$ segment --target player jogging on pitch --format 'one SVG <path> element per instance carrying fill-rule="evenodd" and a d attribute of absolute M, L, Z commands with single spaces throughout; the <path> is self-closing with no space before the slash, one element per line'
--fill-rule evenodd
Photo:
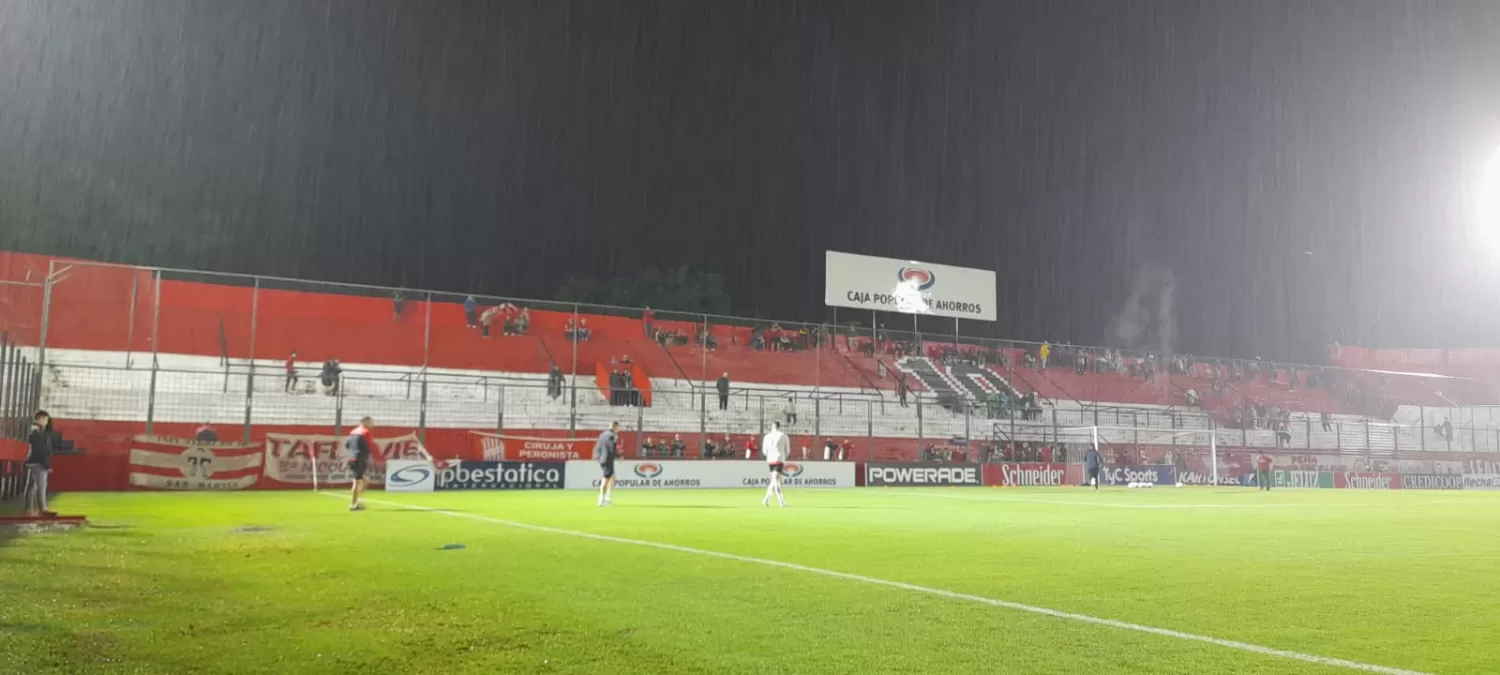
<path fill-rule="evenodd" d="M 763 437 L 762 450 L 769 467 L 769 484 L 762 504 L 768 507 L 770 499 L 774 495 L 782 508 L 787 506 L 782 490 L 781 482 L 784 471 L 784 464 L 790 455 L 789 438 L 781 431 L 779 422 L 772 422 L 772 429 Z"/>
<path fill-rule="evenodd" d="M 372 418 L 368 417 L 361 418 L 359 427 L 353 430 L 344 443 L 349 456 L 349 466 L 352 479 L 350 511 L 363 510 L 362 497 L 367 484 L 366 473 L 373 458 L 379 457 L 372 434 L 374 424 Z"/>
<path fill-rule="evenodd" d="M 1086 475 L 1086 480 L 1085 485 L 1092 485 L 1097 492 L 1099 488 L 1102 458 L 1097 449 L 1091 447 L 1086 452 L 1084 456 L 1084 464 Z"/>
<path fill-rule="evenodd" d="M 610 427 L 600 435 L 594 449 L 595 460 L 599 462 L 603 477 L 601 482 L 598 503 L 599 507 L 612 506 L 612 490 L 615 480 L 615 471 L 614 462 L 619 457 L 618 446 L 618 436 L 619 422 L 611 422 Z"/>
<path fill-rule="evenodd" d="M 1257 459 L 1256 479 L 1259 490 L 1266 491 L 1271 490 L 1273 480 L 1271 469 L 1273 461 L 1267 454 L 1261 453 Z"/>

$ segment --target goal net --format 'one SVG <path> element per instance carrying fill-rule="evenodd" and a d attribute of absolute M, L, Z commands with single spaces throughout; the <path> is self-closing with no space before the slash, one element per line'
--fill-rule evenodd
<path fill-rule="evenodd" d="M 1072 449 L 1096 448 L 1105 462 L 1100 483 L 1121 485 L 1148 483 L 1159 485 L 1253 485 L 1252 458 L 1242 453 L 1224 453 L 1219 449 L 1216 431 L 1208 429 L 1176 429 L 1156 427 L 1086 426 L 1057 429 L 1057 439 Z M 1073 449 L 1067 456 L 1068 463 L 1082 463 L 1084 453 Z"/>

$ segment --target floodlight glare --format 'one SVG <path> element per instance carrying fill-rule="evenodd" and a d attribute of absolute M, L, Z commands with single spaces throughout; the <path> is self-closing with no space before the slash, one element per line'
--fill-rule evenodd
<path fill-rule="evenodd" d="M 1497 149 L 1487 162 L 1481 174 L 1477 194 L 1477 213 L 1481 227 L 1500 229 L 1500 149 Z"/>

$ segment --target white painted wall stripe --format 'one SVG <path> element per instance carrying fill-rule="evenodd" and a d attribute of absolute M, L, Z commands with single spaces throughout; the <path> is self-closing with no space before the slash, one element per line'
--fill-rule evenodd
<path fill-rule="evenodd" d="M 1427 673 L 1296 652 L 1229 640 L 1040 607 L 980 596 L 779 561 L 694 548 L 665 543 L 619 537 L 524 523 L 475 514 L 450 511 L 424 506 L 373 499 L 366 499 L 373 503 L 490 523 L 518 529 L 657 549 L 774 567 L 975 603 L 1084 623 L 1213 645 L 1221 647 L 1308 663 L 1387 675 L 1432 675 Z M 324 492 L 326 496 L 344 498 L 348 495 Z"/>

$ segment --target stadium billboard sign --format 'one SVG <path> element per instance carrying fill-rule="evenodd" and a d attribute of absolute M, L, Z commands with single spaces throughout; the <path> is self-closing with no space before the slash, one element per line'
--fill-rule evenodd
<path fill-rule="evenodd" d="M 949 486 L 982 486 L 981 466 L 975 464 L 909 463 L 896 463 L 870 462 L 866 465 L 866 486 L 905 487 Z"/>
<path fill-rule="evenodd" d="M 1398 473 L 1341 472 L 1334 472 L 1335 488 L 1364 489 L 1402 489 L 1402 475 Z"/>
<path fill-rule="evenodd" d="M 1468 490 L 1500 490 L 1500 474 L 1471 474 L 1463 474 L 1463 489 Z"/>
<path fill-rule="evenodd" d="M 764 487 L 769 483 L 769 471 L 766 462 L 751 460 L 672 460 L 654 461 L 638 460 L 626 461 L 615 462 L 615 487 L 623 489 L 674 489 Z M 855 462 L 787 462 L 784 467 L 783 487 L 791 488 L 854 487 L 856 477 Z M 598 489 L 603 476 L 600 467 L 594 460 L 569 461 L 564 485 L 567 489 L 586 490 Z"/>
<path fill-rule="evenodd" d="M 565 479 L 567 464 L 560 462 L 462 461 L 436 471 L 435 490 L 470 490 L 563 489 L 566 483 Z"/>
<path fill-rule="evenodd" d="M 596 438 L 551 438 L 509 437 L 483 431 L 469 431 L 480 457 L 491 461 L 513 461 L 554 462 L 591 459 Z"/>
<path fill-rule="evenodd" d="M 1108 485 L 1128 485 L 1134 483 L 1148 483 L 1156 485 L 1175 485 L 1176 468 L 1169 465 L 1141 465 L 1139 466 L 1114 466 L 1106 467 L 1102 473 L 1102 481 Z"/>
<path fill-rule="evenodd" d="M 1458 474 L 1402 474 L 1401 483 L 1403 489 L 1444 490 L 1457 490 L 1464 489 L 1464 480 L 1462 475 Z"/>
<path fill-rule="evenodd" d="M 1065 464 L 1031 463 L 984 464 L 983 471 L 983 485 L 1010 487 L 1061 486 L 1073 483 L 1081 483 L 1081 473 L 1076 472 L 1070 477 L 1069 466 Z"/>
<path fill-rule="evenodd" d="M 1222 486 L 1255 486 L 1255 475 L 1230 472 L 1227 468 L 1219 473 L 1217 485 Z M 1215 485 L 1214 478 L 1211 474 L 1201 473 L 1189 470 L 1177 472 L 1177 481 L 1185 485 L 1196 486 L 1202 486 Z"/>
<path fill-rule="evenodd" d="M 994 271 L 827 251 L 825 275 L 825 303 L 830 306 L 989 321 L 996 321 L 996 284 Z"/>
<path fill-rule="evenodd" d="M 390 492 L 433 492 L 436 480 L 436 472 L 434 467 L 431 463 L 424 460 L 388 460 L 386 467 L 386 474 L 385 491 Z"/>
<path fill-rule="evenodd" d="M 1272 486 L 1276 488 L 1335 488 L 1334 472 L 1322 471 L 1292 470 L 1273 470 L 1272 475 Z"/>

